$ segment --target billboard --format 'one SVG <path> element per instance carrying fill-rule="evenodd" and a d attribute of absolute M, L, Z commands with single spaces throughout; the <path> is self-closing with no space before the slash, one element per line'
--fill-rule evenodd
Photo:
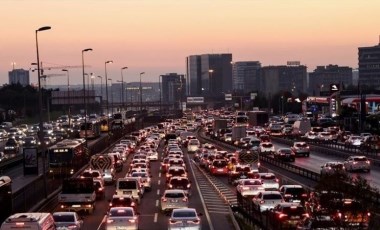
<path fill-rule="evenodd" d="M 190 104 L 199 104 L 204 103 L 204 97 L 187 97 L 187 103 Z"/>

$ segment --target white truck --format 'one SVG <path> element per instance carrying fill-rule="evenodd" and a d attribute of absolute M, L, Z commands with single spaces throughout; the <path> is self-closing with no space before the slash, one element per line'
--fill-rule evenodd
<path fill-rule="evenodd" d="M 240 140 L 241 138 L 246 137 L 246 128 L 247 130 L 246 126 L 233 126 L 232 129 L 232 141 L 233 143 Z"/>
<path fill-rule="evenodd" d="M 93 213 L 95 206 L 96 196 L 94 183 L 93 178 L 85 177 L 83 178 L 68 178 L 63 180 L 62 186 L 62 190 L 58 197 L 59 207 L 64 211 L 85 211 L 89 213 Z"/>

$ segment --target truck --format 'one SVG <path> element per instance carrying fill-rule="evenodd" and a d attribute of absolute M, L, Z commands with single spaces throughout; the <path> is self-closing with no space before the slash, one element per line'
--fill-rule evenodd
<path fill-rule="evenodd" d="M 241 137 L 242 138 L 246 136 L 246 128 L 247 130 L 246 126 L 233 126 L 232 129 L 232 142 L 234 143 L 235 141 L 239 141 Z"/>
<path fill-rule="evenodd" d="M 87 177 L 80 177 L 78 178 L 66 178 L 63 180 L 61 193 L 58 196 L 58 200 L 59 206 L 61 210 L 68 211 L 85 211 L 89 213 L 93 213 L 95 206 L 96 196 L 94 183 L 93 178 Z"/>
<path fill-rule="evenodd" d="M 249 111 L 248 113 L 247 111 L 248 121 L 249 126 L 253 127 L 254 126 L 265 126 L 265 124 L 269 122 L 269 113 L 265 111 Z"/>
<path fill-rule="evenodd" d="M 212 136 L 213 138 L 217 138 L 221 136 L 218 135 L 218 132 L 219 130 L 227 128 L 227 123 L 229 122 L 225 119 L 214 119 L 213 124 L 213 132 Z"/>

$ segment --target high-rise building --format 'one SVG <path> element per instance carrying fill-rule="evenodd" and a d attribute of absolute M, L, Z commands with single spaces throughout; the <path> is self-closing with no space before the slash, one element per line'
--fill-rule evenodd
<path fill-rule="evenodd" d="M 368 87 L 379 87 L 380 85 L 380 43 L 379 45 L 371 47 L 360 47 L 358 48 L 359 52 L 358 51 L 359 58 L 358 56 L 359 66 L 359 84 L 364 85 Z"/>
<path fill-rule="evenodd" d="M 13 69 L 11 72 L 10 70 L 8 75 L 9 77 L 9 84 L 21 84 L 22 86 L 26 86 L 30 84 L 29 73 L 29 71 L 28 70 L 20 69 Z"/>
<path fill-rule="evenodd" d="M 225 93 L 232 91 L 232 54 L 204 54 L 200 55 L 194 55 L 187 57 L 187 74 L 189 81 L 189 92 L 190 96 L 204 96 L 212 98 L 216 97 L 221 96 Z"/>
<path fill-rule="evenodd" d="M 176 73 L 169 73 L 165 75 L 160 76 L 162 77 L 162 102 L 167 103 L 178 103 L 184 101 L 185 101 L 186 95 L 186 82 L 185 77 L 184 75 L 180 75 Z"/>
<path fill-rule="evenodd" d="M 304 92 L 306 88 L 307 76 L 307 67 L 298 63 L 298 64 L 285 65 L 281 66 L 266 66 L 261 68 L 260 80 L 259 83 L 260 91 L 267 96 L 273 95 L 280 92 L 289 92 L 297 96 L 300 92 Z"/>
<path fill-rule="evenodd" d="M 309 82 L 308 91 L 314 95 L 320 95 L 320 92 L 325 91 L 330 91 L 330 84 L 339 84 L 345 86 L 352 85 L 353 79 L 353 73 L 352 68 L 344 66 L 332 65 L 326 66 L 317 66 L 315 70 L 309 74 Z"/>
<path fill-rule="evenodd" d="M 246 93 L 259 90 L 259 77 L 261 65 L 262 64 L 258 61 L 240 61 L 242 62 L 237 62 L 233 63 L 232 71 L 233 81 L 233 90 L 237 92 Z"/>

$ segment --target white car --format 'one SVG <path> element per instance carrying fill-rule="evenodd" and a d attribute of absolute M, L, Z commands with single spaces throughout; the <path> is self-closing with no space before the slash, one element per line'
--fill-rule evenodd
<path fill-rule="evenodd" d="M 107 214 L 106 219 L 106 230 L 118 230 L 122 229 L 129 230 L 135 229 L 137 230 L 139 225 L 139 220 L 138 215 L 134 210 L 132 207 L 112 207 Z"/>
<path fill-rule="evenodd" d="M 259 194 L 252 199 L 252 200 L 254 207 L 256 207 L 257 210 L 261 212 L 269 211 L 269 210 L 275 208 L 273 207 L 280 203 L 285 202 L 280 192 L 278 191 L 264 191 L 259 193 L 257 193 Z"/>
<path fill-rule="evenodd" d="M 367 158 L 366 156 L 349 156 L 344 162 L 344 166 L 347 171 L 352 171 L 361 170 L 365 171 L 370 172 L 370 162 Z"/>
<path fill-rule="evenodd" d="M 260 192 L 265 191 L 265 189 L 260 179 L 239 179 L 237 182 L 237 186 L 236 188 L 238 193 L 239 193 L 243 196 L 254 196 L 256 195 Z"/>
<path fill-rule="evenodd" d="M 278 190 L 279 188 L 279 181 L 273 173 L 257 173 L 259 174 L 259 178 L 263 184 L 264 189 L 268 191 L 269 190 Z"/>
<path fill-rule="evenodd" d="M 273 144 L 270 142 L 262 142 L 264 143 L 260 143 L 258 151 L 260 152 L 258 153 L 264 154 L 268 154 L 266 153 L 270 154 L 275 152 L 275 148 Z"/>
<path fill-rule="evenodd" d="M 195 209 L 191 208 L 181 208 L 179 209 L 174 209 L 169 219 L 168 228 L 170 230 L 181 230 L 185 229 L 194 230 L 200 230 L 201 228 L 201 219 L 198 217 L 203 215 L 200 213 L 198 214 Z"/>
<path fill-rule="evenodd" d="M 363 142 L 363 138 L 360 136 L 352 135 L 345 141 L 345 145 L 348 146 L 361 146 L 361 145 Z"/>
<path fill-rule="evenodd" d="M 147 152 L 147 156 L 150 161 L 157 161 L 158 159 L 158 152 L 156 150 L 152 150 L 151 148 L 151 150 Z"/>
<path fill-rule="evenodd" d="M 193 153 L 197 151 L 199 149 L 200 145 L 200 144 L 199 140 L 195 139 L 191 139 L 191 141 L 190 139 L 187 147 L 187 151 L 190 153 Z"/>
<path fill-rule="evenodd" d="M 179 208 L 187 208 L 189 203 L 188 198 L 185 193 L 184 190 L 176 189 L 169 189 L 165 190 L 163 195 L 161 198 L 161 211 L 165 212 L 168 211 Z"/>
<path fill-rule="evenodd" d="M 83 224 L 83 220 L 80 218 L 76 212 L 56 212 L 52 214 L 53 216 L 54 222 L 58 230 L 59 229 L 67 229 L 78 230 L 82 229 Z"/>

